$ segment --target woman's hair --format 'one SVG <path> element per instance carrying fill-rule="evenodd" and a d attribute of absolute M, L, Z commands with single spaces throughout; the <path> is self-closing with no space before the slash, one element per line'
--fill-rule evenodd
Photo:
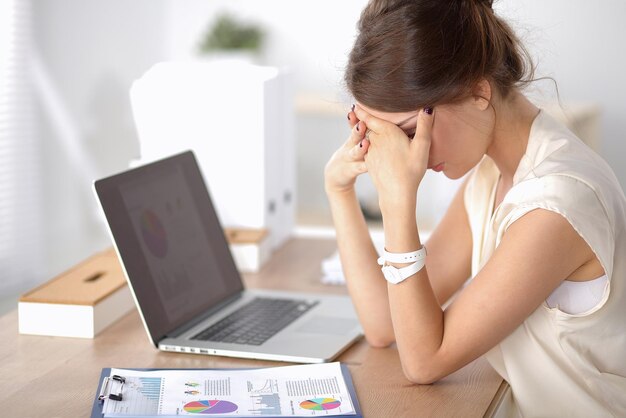
<path fill-rule="evenodd" d="M 533 80 L 534 68 L 530 56 L 509 25 L 495 14 L 492 8 L 492 0 L 371 0 L 362 12 L 358 25 L 358 36 L 349 57 L 345 78 L 348 88 L 356 100 L 369 107 L 386 112 L 405 112 L 421 107 L 455 102 L 470 96 L 473 89 L 480 80 L 484 78 L 490 81 L 492 88 L 496 88 L 502 97 L 506 97 L 512 89 L 522 87 Z"/>

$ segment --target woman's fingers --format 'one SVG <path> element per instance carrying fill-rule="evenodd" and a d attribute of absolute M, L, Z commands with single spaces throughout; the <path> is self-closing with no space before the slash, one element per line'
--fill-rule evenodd
<path fill-rule="evenodd" d="M 356 161 L 363 161 L 365 155 L 369 147 L 369 142 L 367 139 L 363 139 L 351 148 L 348 153 L 351 160 Z"/>
<path fill-rule="evenodd" d="M 349 167 L 353 172 L 353 175 L 356 176 L 367 172 L 367 167 L 365 162 L 363 161 L 359 161 L 361 162 L 355 162 L 350 164 Z"/>
<path fill-rule="evenodd" d="M 353 129 L 355 125 L 359 120 L 354 112 L 355 108 L 355 106 L 353 103 L 351 110 L 348 112 L 347 117 L 347 118 L 349 122 L 349 126 Z"/>
<path fill-rule="evenodd" d="M 364 157 L 367 152 L 369 145 L 369 141 L 364 140 L 365 128 L 365 124 L 359 120 L 353 112 L 354 106 L 348 114 L 348 118 L 351 128 L 351 132 L 347 140 L 339 149 L 335 151 L 326 165 L 324 170 L 325 188 L 328 193 L 342 192 L 353 189 L 357 177 L 361 174 L 367 172 L 367 167 L 364 161 Z"/>
<path fill-rule="evenodd" d="M 417 119 L 416 130 L 414 138 L 411 145 L 411 149 L 415 150 L 416 153 L 424 155 L 428 155 L 428 153 L 430 146 L 432 134 L 432 129 L 434 117 L 434 112 L 433 108 L 428 108 L 428 107 L 417 113 Z"/>
<path fill-rule="evenodd" d="M 352 148 L 354 145 L 358 145 L 364 137 L 365 133 L 365 126 L 363 122 L 358 121 L 353 125 L 350 137 L 348 138 L 347 145 Z"/>
<path fill-rule="evenodd" d="M 383 120 L 375 117 L 366 112 L 358 106 L 355 106 L 354 112 L 357 118 L 366 125 L 367 128 L 375 133 L 380 134 L 384 132 L 390 126 L 389 122 Z"/>

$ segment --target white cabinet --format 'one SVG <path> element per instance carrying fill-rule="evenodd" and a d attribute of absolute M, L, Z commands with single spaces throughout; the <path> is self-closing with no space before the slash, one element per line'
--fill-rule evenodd
<path fill-rule="evenodd" d="M 141 162 L 152 161 L 190 148 L 195 152 L 222 224 L 229 227 L 269 229 L 271 246 L 275 248 L 284 242 L 293 229 L 295 214 L 295 157 L 294 116 L 291 80 L 289 72 L 280 69 L 230 61 L 226 62 L 169 62 L 156 64 L 132 85 L 131 92 L 132 107 L 140 142 Z"/>

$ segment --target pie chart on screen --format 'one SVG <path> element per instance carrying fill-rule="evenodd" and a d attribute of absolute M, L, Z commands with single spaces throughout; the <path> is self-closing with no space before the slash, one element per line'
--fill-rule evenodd
<path fill-rule="evenodd" d="M 157 258 L 163 258 L 167 255 L 168 243 L 164 226 L 157 215 L 151 209 L 147 209 L 142 212 L 140 221 L 142 237 L 150 252 Z"/>

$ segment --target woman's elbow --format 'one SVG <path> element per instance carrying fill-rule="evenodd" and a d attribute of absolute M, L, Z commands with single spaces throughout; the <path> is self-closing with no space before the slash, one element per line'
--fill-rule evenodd
<path fill-rule="evenodd" d="M 406 378 L 412 383 L 422 385 L 427 385 L 432 384 L 444 377 L 439 371 L 427 362 L 420 364 L 411 364 L 405 365 L 403 362 L 402 366 L 403 372 Z"/>
<path fill-rule="evenodd" d="M 378 335 L 374 335 L 365 333 L 365 338 L 369 346 L 376 348 L 386 348 L 395 342 L 394 336 Z"/>

